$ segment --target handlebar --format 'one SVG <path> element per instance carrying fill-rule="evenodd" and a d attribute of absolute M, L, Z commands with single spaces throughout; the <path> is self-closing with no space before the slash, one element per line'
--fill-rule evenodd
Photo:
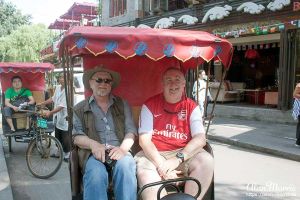
<path fill-rule="evenodd" d="M 40 106 L 39 105 L 35 105 L 34 108 L 34 110 L 22 109 L 22 106 L 21 109 L 17 110 L 20 112 L 24 112 L 33 114 L 37 115 L 42 116 L 44 115 L 44 111 L 46 110 L 50 110 L 46 107 Z"/>

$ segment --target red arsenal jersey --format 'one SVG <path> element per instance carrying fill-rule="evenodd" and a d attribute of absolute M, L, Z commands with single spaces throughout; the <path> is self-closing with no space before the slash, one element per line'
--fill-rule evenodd
<path fill-rule="evenodd" d="M 186 98 L 179 102 L 174 104 L 167 103 L 164 99 L 163 95 L 159 94 L 151 98 L 143 105 L 141 113 L 140 122 L 139 133 L 152 133 L 152 141 L 158 150 L 159 151 L 168 151 L 177 149 L 185 147 L 195 134 L 204 133 L 204 129 L 202 123 L 202 117 L 199 107 L 192 99 Z"/>

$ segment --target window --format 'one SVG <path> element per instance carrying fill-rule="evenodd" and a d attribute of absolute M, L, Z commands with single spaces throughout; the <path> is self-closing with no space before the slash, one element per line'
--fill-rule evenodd
<path fill-rule="evenodd" d="M 168 11 L 168 1 L 170 0 L 144 0 L 144 6 L 145 16 L 151 15 L 156 13 Z"/>
<path fill-rule="evenodd" d="M 125 14 L 127 7 L 127 0 L 110 0 L 110 15 L 108 16 L 112 17 L 119 16 Z"/>

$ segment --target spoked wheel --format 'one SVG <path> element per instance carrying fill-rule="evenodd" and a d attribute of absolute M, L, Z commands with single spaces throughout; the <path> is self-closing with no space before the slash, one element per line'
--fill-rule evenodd
<path fill-rule="evenodd" d="M 44 179 L 48 178 L 54 175 L 60 169 L 63 159 L 63 151 L 62 146 L 59 141 L 59 140 L 52 136 L 45 134 L 38 136 L 38 138 L 31 141 L 28 147 L 26 154 L 26 160 L 29 171 L 35 176 L 39 178 Z"/>

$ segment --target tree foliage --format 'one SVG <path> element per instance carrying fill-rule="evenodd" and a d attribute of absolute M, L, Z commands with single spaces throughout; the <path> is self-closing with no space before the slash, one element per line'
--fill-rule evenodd
<path fill-rule="evenodd" d="M 48 30 L 42 23 L 37 25 L 25 25 L 21 26 L 14 31 L 9 35 L 5 37 L 0 38 L 0 58 L 2 62 L 14 61 L 25 62 L 36 62 L 40 61 L 40 51 L 47 46 L 47 44 L 51 43 L 53 36 L 50 30 Z"/>
<path fill-rule="evenodd" d="M 5 36 L 9 34 L 18 27 L 25 24 L 30 24 L 31 15 L 22 15 L 21 11 L 17 9 L 15 5 L 9 2 L 5 2 L 4 0 L 0 0 L 0 37 Z"/>

